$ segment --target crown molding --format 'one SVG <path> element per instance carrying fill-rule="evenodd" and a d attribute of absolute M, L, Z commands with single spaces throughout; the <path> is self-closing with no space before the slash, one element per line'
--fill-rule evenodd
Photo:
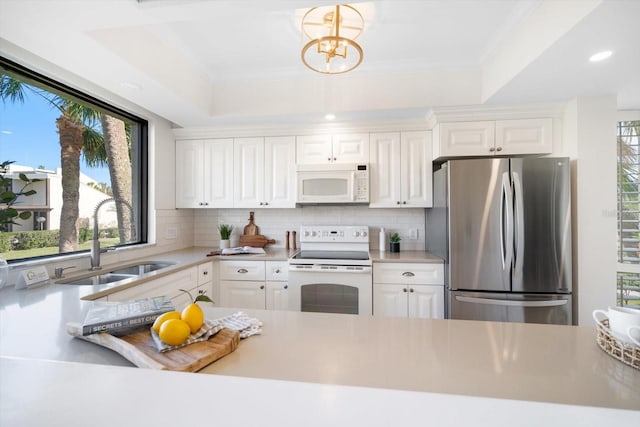
<path fill-rule="evenodd" d="M 392 132 L 405 131 L 415 131 L 428 130 L 425 120 L 407 120 L 366 122 L 316 123 L 288 125 L 254 125 L 227 127 L 175 128 L 173 132 L 176 139 L 236 138 L 241 137 L 272 136 L 281 136 L 323 134 Z"/>
<path fill-rule="evenodd" d="M 457 122 L 472 121 L 495 120 L 538 118 L 561 118 L 564 110 L 565 105 L 560 103 L 547 104 L 512 105 L 508 106 L 493 106 L 481 105 L 450 107 L 439 107 L 428 110 L 425 118 L 428 129 L 432 129 L 437 124 L 441 122 Z"/>

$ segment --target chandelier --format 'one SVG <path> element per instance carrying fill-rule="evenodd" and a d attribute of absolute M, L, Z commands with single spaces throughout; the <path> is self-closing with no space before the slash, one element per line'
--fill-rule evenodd
<path fill-rule="evenodd" d="M 301 56 L 303 63 L 309 68 L 322 74 L 338 74 L 350 71 L 359 66 L 363 59 L 363 50 L 355 40 L 362 32 L 364 25 L 364 20 L 362 16 L 354 7 L 347 5 L 336 5 L 334 6 L 323 6 L 310 9 L 304 16 L 302 20 L 302 30 L 305 40 L 309 40 L 302 49 Z"/>

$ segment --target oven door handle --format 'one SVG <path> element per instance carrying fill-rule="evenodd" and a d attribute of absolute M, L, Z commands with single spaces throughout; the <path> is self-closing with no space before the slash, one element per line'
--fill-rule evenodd
<path fill-rule="evenodd" d="M 302 266 L 298 265 L 289 265 L 289 272 L 308 273 L 339 273 L 362 274 L 370 274 L 372 271 L 372 267 L 366 266 L 359 266 L 356 268 L 350 268 L 342 266 L 337 268 L 325 268 L 328 266 L 312 266 L 306 265 Z"/>

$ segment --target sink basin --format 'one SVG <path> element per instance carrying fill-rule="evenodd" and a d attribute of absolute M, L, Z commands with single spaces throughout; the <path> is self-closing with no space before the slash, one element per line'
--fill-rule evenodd
<path fill-rule="evenodd" d="M 66 281 L 60 281 L 56 283 L 71 285 L 85 285 L 89 286 L 98 285 L 108 284 L 131 278 L 137 276 L 130 274 L 121 274 L 108 273 L 104 274 L 101 274 L 79 279 L 73 279 Z"/>
<path fill-rule="evenodd" d="M 127 279 L 136 278 L 141 275 L 154 271 L 169 267 L 175 264 L 171 262 L 163 262 L 147 261 L 126 266 L 108 271 L 105 273 L 100 272 L 90 276 L 81 278 L 60 280 L 56 283 L 61 284 L 85 286 L 103 285 L 115 283 Z"/>
<path fill-rule="evenodd" d="M 136 275 L 140 275 L 154 271 L 172 266 L 175 263 L 167 262 L 145 262 L 136 264 L 113 270 L 110 271 L 109 274 L 117 274 Z"/>

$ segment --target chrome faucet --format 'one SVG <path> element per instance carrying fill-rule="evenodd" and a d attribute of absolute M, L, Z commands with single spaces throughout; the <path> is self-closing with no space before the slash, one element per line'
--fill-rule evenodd
<path fill-rule="evenodd" d="M 93 216 L 94 216 L 92 241 L 91 250 L 91 264 L 90 271 L 100 270 L 102 268 L 100 265 L 100 252 L 107 252 L 107 249 L 101 250 L 100 246 L 99 237 L 99 233 L 98 214 L 101 207 L 105 204 L 111 202 L 116 202 L 116 199 L 112 198 L 107 199 L 103 200 L 96 205 Z M 133 210 L 129 202 L 125 200 L 118 200 L 117 202 L 123 203 L 128 207 L 130 211 L 131 217 L 133 220 Z"/>
<path fill-rule="evenodd" d="M 75 268 L 75 266 L 68 266 L 66 267 L 61 267 L 55 268 L 54 273 L 54 278 L 57 279 L 63 278 L 63 272 L 68 269 Z"/>

